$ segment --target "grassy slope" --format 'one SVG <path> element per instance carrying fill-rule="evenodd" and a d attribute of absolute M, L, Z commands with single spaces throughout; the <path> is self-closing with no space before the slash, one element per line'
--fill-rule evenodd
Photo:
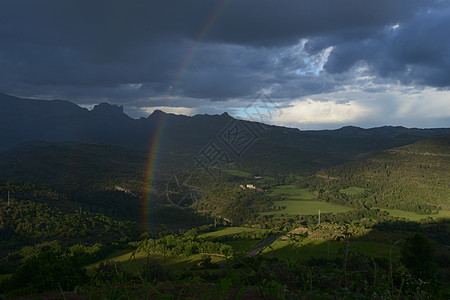
<path fill-rule="evenodd" d="M 340 192 L 345 194 L 348 195 L 355 195 L 362 194 L 365 190 L 365 189 L 357 187 L 353 187 L 353 186 L 345 189 L 341 189 Z"/>
<path fill-rule="evenodd" d="M 231 236 L 240 234 L 244 232 L 250 233 L 254 233 L 266 231 L 263 229 L 250 228 L 242 227 L 222 227 L 224 228 L 219 228 L 215 231 L 210 232 L 201 234 L 197 237 L 210 240 L 217 238 L 228 236 Z"/>
<path fill-rule="evenodd" d="M 316 196 L 312 193 L 305 189 L 302 189 L 294 185 L 284 185 L 282 186 L 278 186 L 273 188 L 269 191 L 269 195 L 272 196 L 276 197 L 278 196 L 283 197 L 288 197 L 289 199 L 298 200 L 311 200 L 315 198 Z"/>

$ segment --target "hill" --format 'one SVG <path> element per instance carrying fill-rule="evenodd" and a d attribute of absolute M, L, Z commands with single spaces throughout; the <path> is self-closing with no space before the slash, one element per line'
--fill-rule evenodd
<path fill-rule="evenodd" d="M 368 157 L 318 172 L 315 177 L 310 179 L 310 188 L 316 191 L 321 199 L 358 207 L 379 207 L 428 213 L 442 209 L 450 211 L 450 135 L 443 135 L 429 138 L 410 145 L 389 149 Z"/>

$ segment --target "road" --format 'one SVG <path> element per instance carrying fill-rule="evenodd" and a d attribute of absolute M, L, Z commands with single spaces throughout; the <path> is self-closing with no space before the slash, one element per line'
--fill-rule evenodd
<path fill-rule="evenodd" d="M 245 255 L 242 257 L 245 258 L 252 257 L 258 254 L 266 247 L 273 243 L 276 239 L 282 235 L 282 233 L 277 233 L 268 237 L 260 243 L 253 249 L 250 251 Z M 219 262 L 218 265 L 220 267 L 224 267 L 227 265 L 227 261 L 221 261 L 223 262 Z"/>
<path fill-rule="evenodd" d="M 273 243 L 276 239 L 282 235 L 281 233 L 276 233 L 278 234 L 274 234 L 268 237 L 259 244 L 252 250 L 247 253 L 243 258 L 252 257 L 258 254 L 259 253 L 266 247 Z"/>

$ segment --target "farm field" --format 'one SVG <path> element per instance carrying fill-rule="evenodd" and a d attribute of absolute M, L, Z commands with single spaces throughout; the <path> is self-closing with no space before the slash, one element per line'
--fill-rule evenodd
<path fill-rule="evenodd" d="M 284 197 L 295 200 L 310 200 L 316 198 L 316 196 L 312 193 L 305 189 L 300 188 L 294 185 L 285 185 L 281 186 L 278 186 L 271 189 L 268 191 L 269 196 Z"/>
<path fill-rule="evenodd" d="M 284 209 L 280 210 L 258 213 L 261 215 L 313 215 L 317 214 L 319 210 L 323 213 L 336 213 L 343 212 L 353 209 L 351 208 L 327 202 L 315 201 L 316 196 L 306 189 L 300 188 L 294 185 L 283 185 L 271 189 L 268 193 L 268 195 L 278 199 L 282 197 L 287 200 L 274 201 L 274 205 L 284 207 Z"/>
<path fill-rule="evenodd" d="M 227 236 L 239 235 L 245 232 L 251 234 L 258 233 L 262 233 L 266 231 L 265 229 L 250 228 L 244 227 L 221 227 L 214 231 L 201 234 L 197 237 L 211 240 Z"/>
<path fill-rule="evenodd" d="M 364 188 L 356 187 L 347 187 L 349 188 L 339 190 L 340 192 L 345 194 L 348 195 L 355 195 L 362 194 L 365 190 Z"/>

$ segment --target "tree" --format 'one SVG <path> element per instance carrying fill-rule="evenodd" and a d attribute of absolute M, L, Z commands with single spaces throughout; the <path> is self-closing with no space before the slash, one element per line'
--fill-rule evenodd
<path fill-rule="evenodd" d="M 75 286 L 81 285 L 86 282 L 87 278 L 85 269 L 78 265 L 71 258 L 62 257 L 51 251 L 47 251 L 41 253 L 38 255 L 31 258 L 25 262 L 9 280 L 1 283 L 0 288 L 4 288 L 7 291 L 28 288 L 30 291 L 41 292 L 49 290 L 54 290 L 56 291 L 60 289 L 67 290 L 73 290 Z"/>
<path fill-rule="evenodd" d="M 436 266 L 434 262 L 434 246 L 427 237 L 421 234 L 417 233 L 407 239 L 405 245 L 401 251 L 401 255 L 400 259 L 403 264 L 410 270 L 412 274 L 424 280 L 432 279 L 436 276 L 437 272 Z"/>

